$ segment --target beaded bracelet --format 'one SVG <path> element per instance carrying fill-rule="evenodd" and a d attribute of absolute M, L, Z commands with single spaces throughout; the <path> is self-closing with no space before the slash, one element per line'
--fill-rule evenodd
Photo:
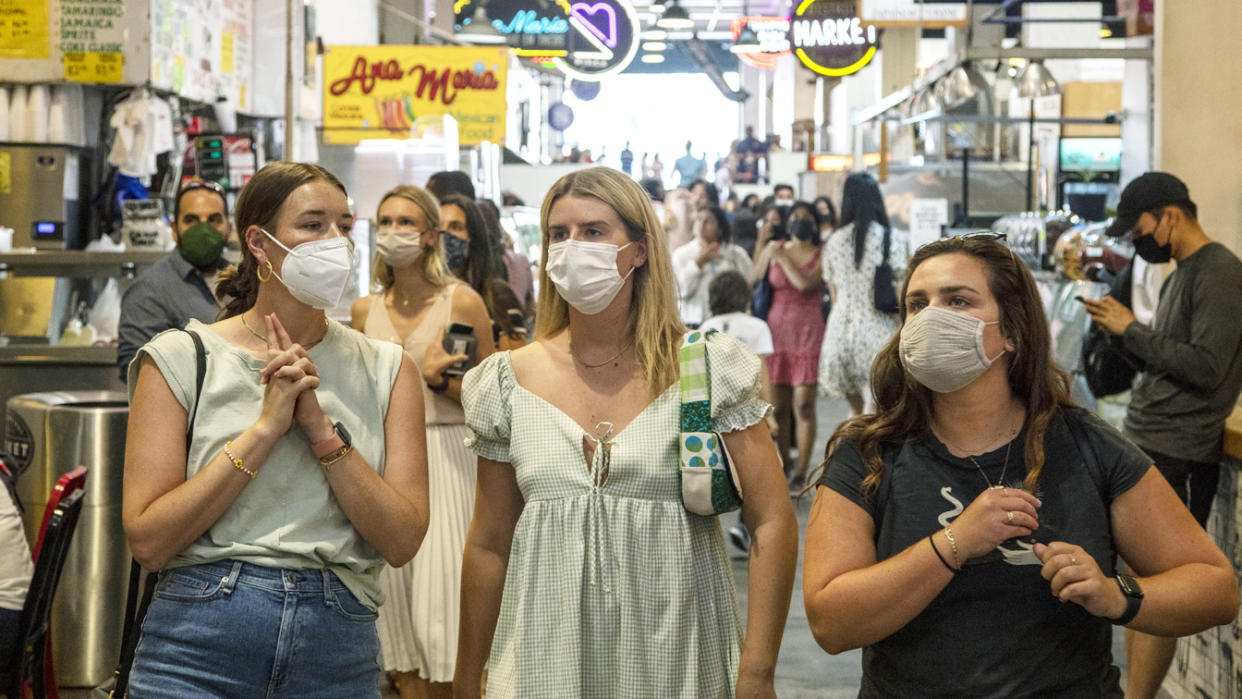
<path fill-rule="evenodd" d="M 234 468 L 248 475 L 251 480 L 255 479 L 257 476 L 257 472 L 253 470 L 246 468 L 242 459 L 235 457 L 230 451 L 231 441 L 230 441 L 225 444 L 224 451 L 228 458 L 232 461 Z"/>
<path fill-rule="evenodd" d="M 961 561 L 957 544 L 951 530 L 951 526 L 946 526 L 944 529 L 945 536 L 948 542 L 950 543 L 956 568 L 960 570 L 961 566 Z"/>
<path fill-rule="evenodd" d="M 940 561 L 950 572 L 954 573 L 959 572 L 958 570 L 949 565 L 947 561 L 939 551 L 934 542 L 931 535 L 927 539 L 937 557 Z"/>

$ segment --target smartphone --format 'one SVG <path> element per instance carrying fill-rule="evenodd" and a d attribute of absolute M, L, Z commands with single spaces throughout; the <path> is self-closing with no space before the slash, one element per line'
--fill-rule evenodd
<path fill-rule="evenodd" d="M 444 375 L 452 377 L 460 377 L 477 363 L 477 341 L 472 326 L 459 323 L 452 323 L 449 327 L 443 342 L 444 350 L 451 355 L 464 354 L 468 355 L 468 359 L 451 365 L 445 370 Z"/>

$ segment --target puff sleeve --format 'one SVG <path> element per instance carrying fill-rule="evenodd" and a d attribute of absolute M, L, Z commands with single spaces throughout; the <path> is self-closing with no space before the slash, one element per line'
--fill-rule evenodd
<path fill-rule="evenodd" d="M 511 429 L 511 407 L 510 396 L 515 380 L 510 366 L 507 352 L 496 352 L 464 376 L 462 391 L 462 401 L 467 426 L 471 434 L 465 441 L 465 445 L 481 457 L 500 462 L 510 462 L 509 449 Z"/>
<path fill-rule="evenodd" d="M 760 398 L 760 358 L 742 343 L 730 336 L 716 331 L 707 338 L 707 350 L 711 387 L 711 407 L 713 424 L 716 431 L 722 433 L 746 429 L 764 418 L 771 406 Z"/>

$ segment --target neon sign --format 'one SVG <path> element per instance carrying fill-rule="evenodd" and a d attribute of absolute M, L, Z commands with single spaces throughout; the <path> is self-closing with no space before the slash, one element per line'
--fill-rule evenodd
<path fill-rule="evenodd" d="M 563 34 L 569 31 L 568 22 L 562 17 L 539 17 L 534 10 L 521 10 L 515 14 L 511 21 L 507 24 L 499 19 L 494 19 L 492 23 L 495 28 L 503 34 Z"/>
<path fill-rule="evenodd" d="M 734 18 L 731 22 L 731 29 L 734 41 L 739 37 L 743 28 L 749 26 L 759 39 L 760 49 L 754 52 L 738 53 L 739 59 L 751 66 L 767 70 L 775 70 L 779 57 L 792 52 L 789 36 L 790 19 L 786 17 L 775 17 L 759 16 Z"/>
<path fill-rule="evenodd" d="M 802 0 L 790 21 L 790 42 L 795 53 L 806 67 L 819 74 L 829 76 L 842 76 L 855 73 L 870 62 L 878 49 L 878 30 L 872 25 L 864 25 L 858 17 L 856 2 L 852 0 Z"/>

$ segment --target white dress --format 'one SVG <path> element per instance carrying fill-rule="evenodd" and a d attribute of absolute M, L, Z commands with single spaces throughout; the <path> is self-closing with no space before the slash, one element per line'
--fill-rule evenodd
<path fill-rule="evenodd" d="M 867 234 L 861 263 L 855 267 L 853 225 L 847 225 L 833 232 L 824 245 L 823 274 L 826 283 L 835 286 L 835 294 L 821 349 L 819 372 L 820 392 L 842 398 L 848 393 L 864 393 L 869 383 L 871 368 L 875 358 L 899 328 L 899 315 L 879 312 L 874 305 L 874 269 L 882 260 L 883 227 L 873 222 Z M 895 282 L 899 285 L 904 278 L 907 265 L 908 236 L 903 230 L 891 229 L 889 264 L 893 268 Z"/>
<path fill-rule="evenodd" d="M 386 671 L 414 672 L 433 682 L 451 682 L 454 672 L 459 623 L 461 565 L 466 536 L 473 511 L 476 479 L 476 457 L 463 444 L 469 434 L 460 402 L 430 391 L 423 385 L 429 485 L 430 523 L 422 545 L 414 559 L 398 570 L 386 565 L 380 575 L 380 586 L 385 598 L 376 622 L 381 644 L 381 662 Z M 440 328 L 450 321 L 454 283 L 447 286 L 422 323 L 404 339 L 398 337 L 381 296 L 374 297 L 364 327 L 367 335 L 401 344 L 417 365 Z"/>
<path fill-rule="evenodd" d="M 584 430 L 560 409 L 518 384 L 507 352 L 497 352 L 465 376 L 463 395 L 473 450 L 483 457 L 511 464 L 525 503 L 516 525 L 490 657 L 487 693 L 489 699 L 572 697 L 599 699 L 719 699 L 732 697 L 740 658 L 741 626 L 735 601 L 732 569 L 724 549 L 718 518 L 690 514 L 681 503 L 678 472 L 679 392 L 675 382 L 594 453 L 589 465 L 582 451 Z M 708 340 L 714 429 L 724 433 L 751 426 L 763 418 L 770 406 L 759 399 L 759 360 L 734 338 L 718 333 Z"/>

